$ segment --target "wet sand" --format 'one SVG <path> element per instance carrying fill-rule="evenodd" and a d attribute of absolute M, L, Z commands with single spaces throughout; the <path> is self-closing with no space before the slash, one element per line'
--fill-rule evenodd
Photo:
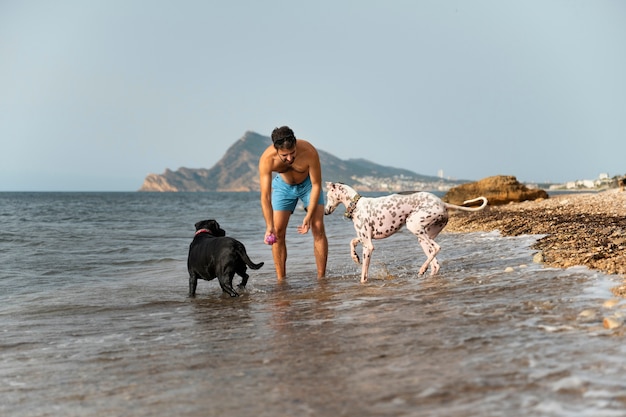
<path fill-rule="evenodd" d="M 446 232 L 466 232 L 498 230 L 503 236 L 516 236 L 526 234 L 544 235 L 532 247 L 540 252 L 538 260 L 543 261 L 547 266 L 563 268 L 580 265 L 609 274 L 618 274 L 626 279 L 626 192 L 615 189 L 594 193 L 575 193 L 557 196 L 547 199 L 510 204 L 502 206 L 489 206 L 479 213 L 451 212 Z M 613 289 L 615 295 L 626 296 L 626 281 L 624 285 Z"/>

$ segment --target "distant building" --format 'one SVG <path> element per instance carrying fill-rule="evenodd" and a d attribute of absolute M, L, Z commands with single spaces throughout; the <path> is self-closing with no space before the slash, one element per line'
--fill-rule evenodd
<path fill-rule="evenodd" d="M 596 180 L 588 180 L 588 179 L 572 181 L 568 182 L 561 186 L 551 187 L 551 189 L 564 188 L 569 190 L 582 189 L 596 189 L 610 187 L 614 181 L 610 178 L 609 174 L 605 173 L 601 173 Z"/>

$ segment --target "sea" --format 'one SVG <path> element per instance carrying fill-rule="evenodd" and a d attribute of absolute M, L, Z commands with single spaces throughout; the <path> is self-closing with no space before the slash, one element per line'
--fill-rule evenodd
<path fill-rule="evenodd" d="M 581 267 L 557 269 L 534 263 L 532 245 L 540 236 L 501 237 L 498 233 L 441 233 L 440 274 L 420 276 L 416 273 L 425 258 L 414 236 L 405 230 L 375 244 L 369 283 L 360 284 L 360 267 L 351 260 L 348 242 L 356 235 L 352 223 L 342 216 L 342 208 L 325 218 L 329 247 L 327 277 L 317 280 L 311 235 L 296 233 L 305 212 L 300 207 L 293 213 L 288 232 L 287 280 L 277 282 L 270 247 L 263 243 L 264 227 L 258 193 L 105 193 L 0 193 L 0 416 L 218 416 L 222 417 L 387 416 L 626 416 L 626 342 L 622 327 L 610 331 L 602 326 L 603 317 L 621 318 L 626 311 L 623 301 L 613 299 L 610 288 L 621 283 L 621 279 Z M 253 262 L 266 262 L 260 270 L 251 271 L 247 288 L 236 299 L 223 294 L 217 281 L 199 281 L 197 296 L 189 299 L 186 260 L 196 221 L 215 218 L 230 236 L 243 242 Z"/>

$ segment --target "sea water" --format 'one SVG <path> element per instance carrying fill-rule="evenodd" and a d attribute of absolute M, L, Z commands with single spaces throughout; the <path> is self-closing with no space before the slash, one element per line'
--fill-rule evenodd
<path fill-rule="evenodd" d="M 621 314 L 622 302 L 609 309 L 604 304 L 619 279 L 582 268 L 555 269 L 532 263 L 534 235 L 506 239 L 497 233 L 441 233 L 440 274 L 417 277 L 417 271 L 425 258 L 414 236 L 405 231 L 375 243 L 369 283 L 360 284 L 360 267 L 350 259 L 349 242 L 355 235 L 353 225 L 338 212 L 325 217 L 329 246 L 327 278 L 317 280 L 311 235 L 299 235 L 295 230 L 305 214 L 299 207 L 292 217 L 288 233 L 287 279 L 279 284 L 275 277 L 270 247 L 263 244 L 264 227 L 258 193 L 0 193 L 0 415 L 7 416 L 488 416 L 626 416 L 626 350 L 623 331 L 602 328 L 602 316 Z M 199 281 L 197 297 L 188 299 L 187 253 L 197 220 L 215 218 L 230 236 L 243 242 L 253 262 L 266 262 L 261 270 L 251 271 L 247 288 L 236 299 L 223 294 L 216 281 Z"/>

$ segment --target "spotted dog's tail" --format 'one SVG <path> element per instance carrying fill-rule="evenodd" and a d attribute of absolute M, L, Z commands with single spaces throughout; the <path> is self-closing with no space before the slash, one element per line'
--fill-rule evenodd
<path fill-rule="evenodd" d="M 447 209 L 452 209 L 465 211 L 474 212 L 479 211 L 483 209 L 487 206 L 488 202 L 487 198 L 483 196 L 474 199 L 468 200 L 463 202 L 463 205 L 483 200 L 481 206 L 477 207 L 465 207 L 447 203 L 444 203 Z"/>

